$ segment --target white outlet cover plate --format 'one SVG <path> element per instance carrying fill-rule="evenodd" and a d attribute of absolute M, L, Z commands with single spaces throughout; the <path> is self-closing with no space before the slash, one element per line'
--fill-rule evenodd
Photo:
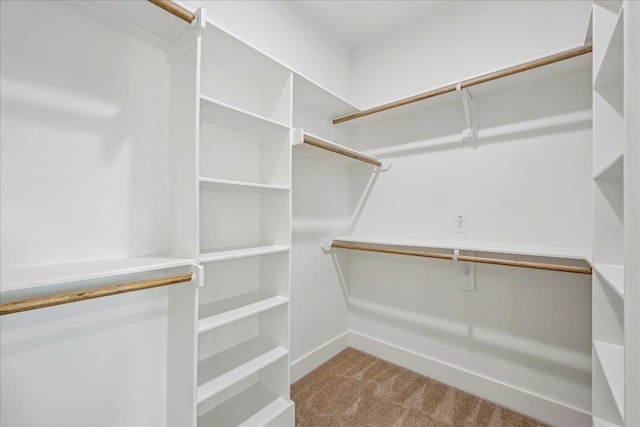
<path fill-rule="evenodd" d="M 467 231 L 467 219 L 466 215 L 456 215 L 454 219 L 454 232 L 459 233 L 466 233 Z"/>

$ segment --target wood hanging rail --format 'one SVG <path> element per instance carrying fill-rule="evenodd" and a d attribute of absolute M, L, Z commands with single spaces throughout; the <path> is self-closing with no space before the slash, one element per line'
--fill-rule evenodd
<path fill-rule="evenodd" d="M 348 157 L 370 164 L 380 167 L 383 163 L 379 160 L 354 151 L 319 139 L 306 134 L 304 134 L 303 141 L 306 144 L 310 145 L 326 150 Z"/>
<path fill-rule="evenodd" d="M 497 71 L 435 89 L 422 93 L 368 109 L 332 120 L 334 125 L 373 114 L 402 106 L 437 96 L 456 91 L 459 83 L 462 89 L 537 68 L 586 54 L 592 52 L 592 45 L 579 46 L 580 47 L 558 53 L 521 64 L 513 66 Z"/>
<path fill-rule="evenodd" d="M 151 3 L 159 7 L 181 19 L 190 24 L 196 19 L 196 15 L 184 8 L 180 6 L 169 0 L 147 0 Z"/>
<path fill-rule="evenodd" d="M 0 316 L 20 312 L 53 306 L 76 302 L 130 292 L 175 284 L 192 281 L 194 275 L 193 271 L 181 274 L 118 284 L 110 285 L 94 288 L 68 292 L 7 302 L 0 303 Z"/>
<path fill-rule="evenodd" d="M 585 274 L 592 274 L 592 269 L 588 267 L 573 266 L 535 262 L 511 260 L 505 259 L 491 258 L 463 255 L 458 255 L 456 260 L 461 261 L 527 268 L 567 272 Z M 426 252 L 427 251 L 399 249 L 376 245 L 367 244 L 338 242 L 335 241 L 331 243 L 331 248 L 337 248 L 355 250 L 376 252 L 433 258 L 450 260 L 454 260 L 453 254 Z"/>

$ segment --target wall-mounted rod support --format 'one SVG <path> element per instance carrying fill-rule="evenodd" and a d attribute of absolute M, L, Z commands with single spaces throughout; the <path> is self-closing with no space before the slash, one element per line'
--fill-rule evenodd
<path fill-rule="evenodd" d="M 420 101 L 437 96 L 456 91 L 459 84 L 462 89 L 537 68 L 586 54 L 592 52 L 592 45 L 586 45 L 555 54 L 486 74 L 470 79 L 448 85 L 409 97 L 371 108 L 349 115 L 334 119 L 332 122 L 334 125 L 398 107 Z"/>
<path fill-rule="evenodd" d="M 181 274 L 118 284 L 110 285 L 94 288 L 68 292 L 7 302 L 0 303 L 0 315 L 10 314 L 25 311 L 70 303 L 125 293 L 186 282 L 193 280 L 194 272 L 189 272 Z"/>
<path fill-rule="evenodd" d="M 457 261 L 481 263 L 517 267 L 557 271 L 585 274 L 593 274 L 590 267 L 573 266 L 535 262 L 511 260 L 506 259 L 481 257 L 464 255 L 457 255 Z M 454 255 L 452 254 L 430 252 L 421 250 L 414 250 L 400 249 L 378 245 L 339 242 L 333 241 L 330 247 L 335 248 L 396 254 L 441 259 L 454 260 Z"/>
<path fill-rule="evenodd" d="M 151 3 L 159 7 L 181 19 L 190 24 L 196 19 L 196 15 L 180 6 L 176 4 L 169 0 L 147 0 Z"/>
<path fill-rule="evenodd" d="M 326 150 L 348 157 L 370 164 L 380 167 L 382 166 L 382 162 L 377 159 L 335 144 L 304 134 L 303 143 L 310 145 Z"/>

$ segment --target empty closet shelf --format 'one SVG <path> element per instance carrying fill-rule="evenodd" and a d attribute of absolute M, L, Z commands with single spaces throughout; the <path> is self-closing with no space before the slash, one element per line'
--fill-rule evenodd
<path fill-rule="evenodd" d="M 2 268 L 0 290 L 3 293 L 72 283 L 82 281 L 101 279 L 122 275 L 146 272 L 190 265 L 194 264 L 195 260 L 164 257 L 132 257 L 54 264 L 13 267 Z"/>
<path fill-rule="evenodd" d="M 599 169 L 594 175 L 594 180 L 600 182 L 606 182 L 619 183 L 623 181 L 623 161 L 624 157 L 622 153 L 620 153 L 614 158 Z"/>
<path fill-rule="evenodd" d="M 240 190 L 245 189 L 250 191 L 275 190 L 290 190 L 290 186 L 274 185 L 230 180 L 200 177 L 200 183 L 206 185 L 214 186 L 218 186 L 225 187 L 223 186 L 233 187 Z"/>
<path fill-rule="evenodd" d="M 608 384 L 621 417 L 623 419 L 624 409 L 624 347 L 621 345 L 616 345 L 599 341 L 594 341 L 593 345 Z"/>
<path fill-rule="evenodd" d="M 596 427 L 622 427 L 595 417 L 593 417 L 593 426 Z"/>
<path fill-rule="evenodd" d="M 620 297 L 624 297 L 624 267 L 620 265 L 599 264 L 597 263 L 593 265 L 596 272 Z"/>
<path fill-rule="evenodd" d="M 467 243 L 455 244 L 448 243 L 408 242 L 391 241 L 384 239 L 379 239 L 344 237 L 337 237 L 332 240 L 324 241 L 322 245 L 325 251 L 333 249 L 343 249 L 413 256 L 459 261 L 527 268 L 587 274 L 591 274 L 591 268 L 587 264 L 587 255 L 580 256 L 578 250 L 572 255 L 568 252 L 555 249 L 550 250 L 515 247 L 511 246 L 477 245 Z M 575 260 L 582 261 L 581 265 L 570 265 L 551 263 L 544 261 L 523 260 L 511 259 L 513 254 L 531 257 L 558 258 L 563 258 L 575 263 Z M 485 252 L 493 255 L 486 257 L 458 253 L 458 251 Z M 511 258 L 504 258 L 496 255 L 499 254 L 509 255 Z M 452 251 L 452 253 L 443 252 L 442 249 Z"/>
<path fill-rule="evenodd" d="M 275 308 L 288 303 L 289 299 L 281 296 L 266 296 L 258 292 L 253 292 L 204 305 L 200 309 L 200 319 L 198 323 L 198 331 L 201 333 L 259 313 Z"/>
<path fill-rule="evenodd" d="M 622 82 L 623 74 L 623 51 L 624 45 L 623 41 L 624 37 L 624 7 L 618 13 L 616 22 L 606 44 L 604 55 L 601 55 L 599 63 L 594 63 L 594 73 L 595 71 L 594 88 L 597 89 L 614 82 Z"/>
<path fill-rule="evenodd" d="M 383 161 L 374 157 L 333 142 L 328 141 L 319 137 L 306 133 L 303 129 L 299 128 L 295 130 L 294 143 L 292 145 L 301 147 L 308 146 L 314 147 L 331 153 L 337 154 L 348 159 L 369 164 L 377 167 L 388 168 L 388 161 L 383 164 Z"/>
<path fill-rule="evenodd" d="M 289 127 L 276 121 L 230 105 L 203 95 L 200 98 L 201 111 L 201 122 L 222 126 L 225 128 L 241 132 L 247 132 L 247 129 L 251 129 L 251 133 L 257 136 L 266 135 L 271 135 L 277 132 L 290 131 Z"/>
<path fill-rule="evenodd" d="M 257 246 L 215 251 L 203 251 L 200 255 L 200 262 L 202 263 L 215 261 L 219 261 L 238 258 L 262 255 L 281 252 L 285 252 L 290 250 L 289 246 L 275 245 L 270 245 L 266 246 Z"/>
<path fill-rule="evenodd" d="M 292 402 L 279 397 L 259 384 L 256 384 L 239 393 L 208 411 L 202 414 L 198 418 L 198 425 L 203 426 L 244 426 L 248 427 L 268 425 L 274 419 L 288 409 L 292 404 Z"/>
<path fill-rule="evenodd" d="M 199 360 L 197 397 L 199 403 L 245 378 L 257 372 L 289 354 L 284 348 L 270 344 L 259 338 L 254 338 L 200 361 Z"/>

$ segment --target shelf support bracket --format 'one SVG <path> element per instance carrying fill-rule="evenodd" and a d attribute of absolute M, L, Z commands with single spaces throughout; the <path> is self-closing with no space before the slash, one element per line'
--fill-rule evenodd
<path fill-rule="evenodd" d="M 329 253 L 333 251 L 332 245 L 333 241 L 333 239 L 323 239 L 321 243 L 322 250 L 326 253 Z"/>
<path fill-rule="evenodd" d="M 453 260 L 458 264 L 460 269 L 459 276 L 459 286 L 461 290 L 470 291 L 475 291 L 475 263 L 458 261 L 459 251 L 458 249 L 454 249 Z"/>
<path fill-rule="evenodd" d="M 195 13 L 196 18 L 187 29 L 177 33 L 169 43 L 167 51 L 167 63 L 171 64 L 190 46 L 200 37 L 206 25 L 205 9 L 198 8 Z"/>
<path fill-rule="evenodd" d="M 193 278 L 197 280 L 197 287 L 199 288 L 203 288 L 204 286 L 204 267 L 201 265 L 196 264 L 192 264 L 191 267 L 195 269 L 196 269 L 197 272 L 196 277 Z"/>
<path fill-rule="evenodd" d="M 291 145 L 294 146 L 300 145 L 304 143 L 304 129 L 302 128 L 293 128 L 291 132 L 292 132 L 291 141 Z"/>
<path fill-rule="evenodd" d="M 461 87 L 461 83 L 458 83 L 455 90 L 460 94 L 462 102 L 464 117 L 462 136 L 462 141 L 473 141 L 477 139 L 477 118 L 475 102 L 469 93 L 468 89 Z"/>

